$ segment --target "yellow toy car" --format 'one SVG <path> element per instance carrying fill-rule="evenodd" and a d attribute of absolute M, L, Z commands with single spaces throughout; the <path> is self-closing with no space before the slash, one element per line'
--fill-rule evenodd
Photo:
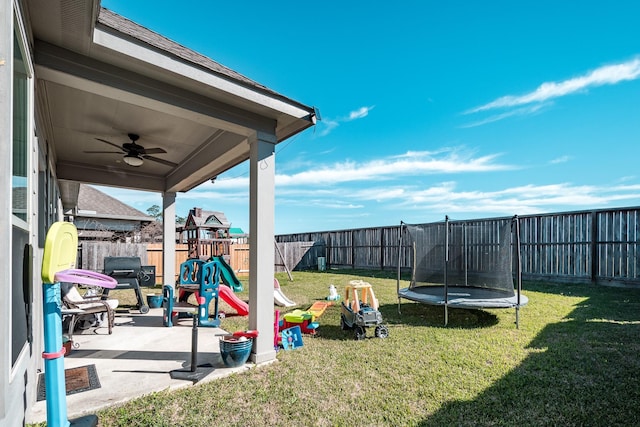
<path fill-rule="evenodd" d="M 377 299 L 370 284 L 361 280 L 351 280 L 345 289 L 345 297 L 341 305 L 341 329 L 346 330 L 354 329 L 355 340 L 363 340 L 366 336 L 366 328 L 375 326 L 375 336 L 379 338 L 386 338 L 388 335 L 388 328 L 382 324 L 382 315 L 378 310 L 379 304 Z"/>

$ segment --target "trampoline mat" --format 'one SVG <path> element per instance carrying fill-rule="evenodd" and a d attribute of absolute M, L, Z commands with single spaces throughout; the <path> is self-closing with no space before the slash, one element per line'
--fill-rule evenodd
<path fill-rule="evenodd" d="M 485 288 L 450 286 L 448 288 L 448 306 L 456 308 L 476 309 L 487 308 L 510 308 L 518 306 L 518 298 L 517 294 L 513 294 L 502 291 Z M 438 286 L 419 286 L 411 288 L 403 288 L 398 291 L 398 296 L 413 301 L 433 305 L 445 305 L 445 300 L 444 285 Z M 528 298 L 524 295 L 520 294 L 520 306 L 525 306 L 528 302 Z"/>

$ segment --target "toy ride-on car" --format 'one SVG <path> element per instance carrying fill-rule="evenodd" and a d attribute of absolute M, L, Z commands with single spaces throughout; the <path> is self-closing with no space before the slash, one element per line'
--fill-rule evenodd
<path fill-rule="evenodd" d="M 345 289 L 345 296 L 341 306 L 341 328 L 344 330 L 354 329 L 355 340 L 363 340 L 366 336 L 366 328 L 375 326 L 375 336 L 381 338 L 386 338 L 388 335 L 388 328 L 382 324 L 382 316 L 378 309 L 379 305 L 372 288 L 370 284 L 361 280 L 351 280 Z"/>

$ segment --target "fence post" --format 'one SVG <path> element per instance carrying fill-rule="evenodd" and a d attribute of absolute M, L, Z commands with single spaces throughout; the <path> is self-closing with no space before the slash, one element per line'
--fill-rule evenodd
<path fill-rule="evenodd" d="M 385 228 L 383 227 L 381 228 L 380 245 L 380 267 L 381 271 L 384 271 L 385 266 L 384 262 L 385 246 L 385 242 L 384 238 L 385 232 Z"/>
<path fill-rule="evenodd" d="M 598 240 L 599 227 L 598 224 L 598 214 L 594 210 L 591 214 L 592 221 L 591 234 L 591 242 L 590 246 L 591 254 L 591 270 L 590 275 L 592 283 L 597 283 L 597 274 L 599 267 L 598 244 L 597 240 Z"/>
<path fill-rule="evenodd" d="M 350 232 L 351 238 L 351 261 L 352 269 L 355 269 L 355 258 L 356 260 L 355 251 L 355 245 L 354 230 L 351 230 L 351 234 Z"/>

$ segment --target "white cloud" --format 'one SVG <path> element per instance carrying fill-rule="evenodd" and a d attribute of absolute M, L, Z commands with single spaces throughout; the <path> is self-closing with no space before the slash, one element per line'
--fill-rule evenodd
<path fill-rule="evenodd" d="M 576 209 L 587 209 L 599 206 L 608 206 L 620 202 L 640 200 L 640 185 L 599 186 L 565 183 L 542 185 L 529 185 L 509 187 L 492 191 L 470 190 L 460 190 L 454 181 L 435 183 L 427 188 L 418 189 L 415 185 L 396 185 L 388 187 L 380 185 L 364 189 L 344 188 L 339 192 L 324 197 L 315 197 L 312 204 L 336 211 L 352 208 L 355 212 L 369 211 L 365 208 L 393 210 L 409 217 L 410 212 L 420 212 L 422 217 L 430 215 L 433 220 L 437 220 L 438 216 L 462 214 L 468 217 L 521 214 L 520 215 Z M 308 206 L 311 202 L 297 199 L 295 204 L 299 206 Z M 379 204 L 374 208 L 369 204 L 373 202 Z"/>
<path fill-rule="evenodd" d="M 297 212 L 301 209 L 309 209 L 327 221 L 331 220 L 330 216 L 345 214 L 345 218 L 357 218 L 362 214 L 386 212 L 385 217 L 402 215 L 406 219 L 411 215 L 424 221 L 436 220 L 447 213 L 453 217 L 482 217 L 499 215 L 528 214 L 619 205 L 627 203 L 638 204 L 640 200 L 640 185 L 632 185 L 632 180 L 596 185 L 578 185 L 566 182 L 542 185 L 535 184 L 512 186 L 507 183 L 491 190 L 484 190 L 482 180 L 476 180 L 461 189 L 455 180 L 433 181 L 437 176 L 515 170 L 517 166 L 499 162 L 497 153 L 481 155 L 460 146 L 429 151 L 413 151 L 367 161 L 347 161 L 330 164 L 316 164 L 315 168 L 294 173 L 276 173 L 276 205 L 289 212 Z M 213 184 L 207 183 L 185 194 L 180 194 L 178 199 L 192 206 L 226 206 L 222 210 L 247 205 L 249 197 L 249 177 L 227 178 L 222 176 Z M 560 156 L 549 161 L 556 164 L 570 161 L 570 156 Z"/>
<path fill-rule="evenodd" d="M 365 206 L 361 204 L 356 204 L 345 202 L 336 201 L 332 202 L 320 201 L 316 201 L 312 204 L 326 208 L 333 209 L 349 209 L 347 210 L 363 208 Z"/>
<path fill-rule="evenodd" d="M 571 160 L 571 156 L 565 155 L 551 160 L 550 163 L 552 164 L 556 164 L 565 163 Z"/>
<path fill-rule="evenodd" d="M 491 116 L 487 118 L 468 124 L 461 126 L 463 128 L 470 128 L 484 125 L 490 123 L 502 120 L 509 117 L 518 116 L 530 115 L 535 113 L 539 111 L 544 107 L 552 104 L 548 103 L 546 104 L 542 104 L 524 107 L 519 108 L 499 114 Z"/>
<path fill-rule="evenodd" d="M 327 135 L 337 127 L 339 126 L 339 122 L 334 120 L 325 119 L 319 122 L 318 122 L 316 126 L 322 129 L 319 133 L 319 136 L 325 136 Z"/>
<path fill-rule="evenodd" d="M 409 158 L 413 159 L 421 157 L 431 157 L 439 154 L 446 153 L 454 151 L 460 151 L 463 149 L 459 147 L 444 147 L 434 151 L 408 151 L 402 154 L 391 156 L 391 158 Z"/>
<path fill-rule="evenodd" d="M 402 176 L 420 176 L 428 174 L 486 172 L 515 169 L 515 166 L 502 164 L 496 162 L 498 154 L 475 157 L 471 153 L 456 149 L 449 149 L 436 152 L 413 152 L 414 156 L 403 155 L 365 162 L 347 161 L 324 166 L 290 175 L 281 174 L 276 176 L 276 186 L 307 185 L 324 186 L 347 182 L 385 180 L 392 179 Z M 433 154 L 443 154 L 438 156 Z"/>
<path fill-rule="evenodd" d="M 618 64 L 603 66 L 592 71 L 582 76 L 558 82 L 546 82 L 542 84 L 534 91 L 523 95 L 517 96 L 508 95 L 497 99 L 491 102 L 468 111 L 468 113 L 473 113 L 498 108 L 511 107 L 533 103 L 537 103 L 544 102 L 550 99 L 568 95 L 594 87 L 616 84 L 625 81 L 634 80 L 640 77 L 640 57 L 623 63 Z"/>
<path fill-rule="evenodd" d="M 349 120 L 350 121 L 362 118 L 367 116 L 370 110 L 371 110 L 375 107 L 373 106 L 369 106 L 371 107 L 362 107 L 354 111 L 350 112 L 348 121 Z"/>
<path fill-rule="evenodd" d="M 571 208 L 592 208 L 596 206 L 605 206 L 611 203 L 627 200 L 640 200 L 640 185 L 620 186 L 602 186 L 574 185 L 567 183 L 544 185 L 530 185 L 511 187 L 494 191 L 458 191 L 454 182 L 446 182 L 434 186 L 428 189 L 414 192 L 406 191 L 404 199 L 388 202 L 404 209 L 445 212 L 477 212 L 508 215 L 515 214 L 527 214 L 563 210 Z"/>
<path fill-rule="evenodd" d="M 325 136 L 332 132 L 336 128 L 342 123 L 349 122 L 367 117 L 369 113 L 375 106 L 364 106 L 352 111 L 345 117 L 338 118 L 334 119 L 324 119 L 319 122 L 316 126 L 323 130 L 319 131 L 319 136 Z"/>

